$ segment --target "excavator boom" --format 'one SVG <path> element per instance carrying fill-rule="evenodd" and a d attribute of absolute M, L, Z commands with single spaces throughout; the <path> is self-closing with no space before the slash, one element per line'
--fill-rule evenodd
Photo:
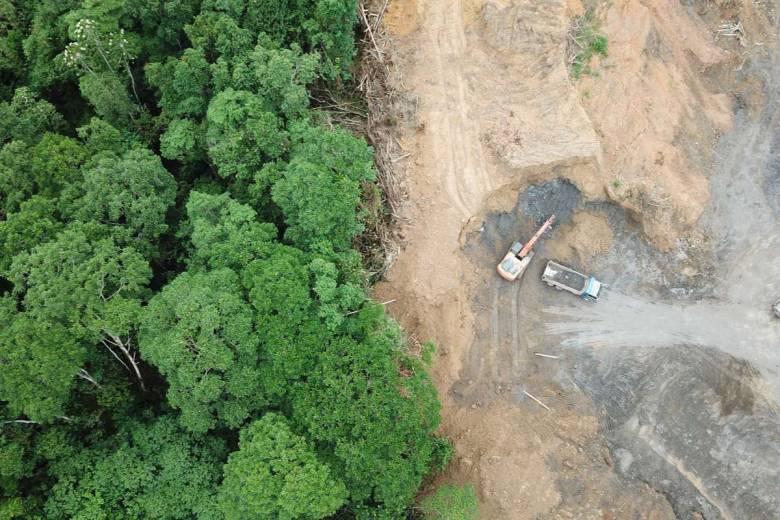
<path fill-rule="evenodd" d="M 526 243 L 522 249 L 517 255 L 518 258 L 523 258 L 529 254 L 541 236 L 551 227 L 555 220 L 555 216 L 553 213 L 544 223 L 528 242 Z"/>

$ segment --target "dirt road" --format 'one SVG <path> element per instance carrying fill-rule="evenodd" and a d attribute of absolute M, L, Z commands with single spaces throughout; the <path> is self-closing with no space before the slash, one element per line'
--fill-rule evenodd
<path fill-rule="evenodd" d="M 713 46 L 713 31 L 699 10 L 676 1 L 618 0 L 608 10 L 606 31 L 613 30 L 615 62 L 603 64 L 603 76 L 572 84 L 564 60 L 569 22 L 579 3 L 560 0 L 391 0 L 384 20 L 395 38 L 396 82 L 417 98 L 416 119 L 407 121 L 399 138 L 409 156 L 403 167 L 410 201 L 401 230 L 403 249 L 377 296 L 398 301 L 390 309 L 410 333 L 440 346 L 435 375 L 444 403 L 443 431 L 454 441 L 458 456 L 441 479 L 477 484 L 484 519 L 578 518 L 773 518 L 780 514 L 774 491 L 780 484 L 771 469 L 777 467 L 777 327 L 760 301 L 772 290 L 761 278 L 780 280 L 765 258 L 777 256 L 777 213 L 766 194 L 780 187 L 775 167 L 774 97 L 758 105 L 748 99 L 732 124 L 731 106 L 725 94 L 709 90 L 715 76 L 701 70 L 734 68 L 736 54 Z M 592 307 L 537 283 L 545 258 L 552 257 L 598 273 L 613 285 L 605 300 Z M 522 283 L 506 284 L 495 275 L 495 263 L 513 240 L 527 236 L 552 211 L 561 224 L 543 244 Z M 767 74 L 774 81 L 778 52 L 764 51 L 764 62 L 745 58 L 744 73 Z M 685 27 L 686 37 L 669 34 L 668 24 Z M 714 135 L 732 129 L 712 148 Z M 693 238 L 677 240 L 682 228 Z M 553 409 L 543 409 L 529 394 Z"/>

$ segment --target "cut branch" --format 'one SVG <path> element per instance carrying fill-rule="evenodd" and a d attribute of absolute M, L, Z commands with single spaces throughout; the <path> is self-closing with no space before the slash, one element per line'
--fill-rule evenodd
<path fill-rule="evenodd" d="M 383 62 L 383 55 L 377 44 L 374 36 L 374 32 L 370 23 L 367 18 L 366 13 L 365 7 L 361 5 L 359 9 L 361 16 L 367 31 L 377 54 L 377 57 L 380 62 Z"/>
<path fill-rule="evenodd" d="M 551 409 L 541 401 L 526 391 L 524 389 L 523 393 L 548 411 L 551 411 Z"/>

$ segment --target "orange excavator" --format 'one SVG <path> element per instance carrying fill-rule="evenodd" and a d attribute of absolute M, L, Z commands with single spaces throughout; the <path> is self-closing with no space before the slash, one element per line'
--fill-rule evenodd
<path fill-rule="evenodd" d="M 524 245 L 520 242 L 514 242 L 507 253 L 498 265 L 497 270 L 500 276 L 509 281 L 514 281 L 521 278 L 531 261 L 534 255 L 533 247 L 546 231 L 552 227 L 556 217 L 552 214 L 542 225 L 529 241 Z"/>

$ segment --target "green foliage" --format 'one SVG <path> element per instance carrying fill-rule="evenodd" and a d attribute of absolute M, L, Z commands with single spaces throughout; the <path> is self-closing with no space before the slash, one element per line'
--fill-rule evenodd
<path fill-rule="evenodd" d="M 172 121 L 165 132 L 160 136 L 160 148 L 161 154 L 164 158 L 184 162 L 202 161 L 205 157 L 204 146 L 205 137 L 202 127 L 187 119 L 178 119 Z"/>
<path fill-rule="evenodd" d="M 67 200 L 75 195 L 82 180 L 80 169 L 87 158 L 87 152 L 81 144 L 75 140 L 58 134 L 45 133 L 40 141 L 31 148 L 29 153 L 30 173 L 35 186 L 35 193 L 47 197 Z"/>
<path fill-rule="evenodd" d="M 309 48 L 320 51 L 323 55 L 323 61 L 322 74 L 327 78 L 334 78 L 340 75 L 344 77 L 348 76 L 347 70 L 356 52 L 354 40 L 354 27 L 357 23 L 357 0 L 316 0 L 311 18 L 304 23 L 307 34 Z"/>
<path fill-rule="evenodd" d="M 304 428 L 315 442 L 331 451 L 334 466 L 350 491 L 353 503 L 381 504 L 384 510 L 399 514 L 412 499 L 423 478 L 437 459 L 440 449 L 432 434 L 439 425 L 439 406 L 433 384 L 418 364 L 397 351 L 400 340 L 398 328 L 387 319 L 379 306 L 369 305 L 357 314 L 351 327 L 353 335 L 336 338 L 323 346 L 310 373 L 308 384 L 294 386 L 292 401 L 293 421 L 299 428 Z"/>
<path fill-rule="evenodd" d="M 185 50 L 180 59 L 170 59 L 163 63 L 149 63 L 145 69 L 147 78 L 150 84 L 158 89 L 160 99 L 158 105 L 168 117 L 202 117 L 205 113 L 208 103 L 211 84 L 211 79 L 208 62 L 203 48 L 190 48 Z"/>
<path fill-rule="evenodd" d="M 584 15 L 573 21 L 570 38 L 570 60 L 571 74 L 576 79 L 585 74 L 593 75 L 597 73 L 590 68 L 591 59 L 595 56 L 608 57 L 608 39 L 599 32 L 599 24 L 594 11 L 590 8 Z"/>
<path fill-rule="evenodd" d="M 0 426 L 0 519 L 25 518 L 25 499 L 23 495 L 25 480 L 34 477 L 40 457 L 33 448 L 34 438 L 33 430 L 28 424 L 16 423 L 6 423 Z M 4 407 L 0 406 L 0 416 L 6 417 L 11 413 Z"/>
<path fill-rule="evenodd" d="M 0 87 L 0 99 L 9 99 L 13 93 L 13 87 L 23 77 L 25 68 L 23 59 L 22 44 L 26 22 L 24 10 L 18 9 L 14 3 L 9 0 L 0 0 L 0 77 L 2 81 L 2 87 Z"/>
<path fill-rule="evenodd" d="M 0 293 L 0 491 L 0 518 L 104 519 L 139 518 L 397 519 L 405 517 L 422 481 L 452 457 L 452 446 L 436 436 L 440 406 L 427 370 L 433 349 L 426 347 L 421 360 L 408 355 L 401 331 L 366 295 L 363 261 L 351 244 L 364 227 L 366 193 L 376 192 L 372 150 L 364 140 L 332 125 L 322 108 L 310 110 L 311 92 L 342 88 L 355 52 L 356 0 L 53 0 L 0 2 Z"/>
<path fill-rule="evenodd" d="M 479 516 L 479 512 L 476 494 L 474 487 L 470 485 L 462 486 L 456 486 L 447 484 L 440 487 L 435 494 L 429 496 L 422 500 L 420 506 L 424 514 L 426 519 L 435 520 L 478 520 Z"/>
<path fill-rule="evenodd" d="M 41 91 L 49 88 L 56 83 L 63 80 L 66 73 L 65 68 L 52 66 L 56 56 L 64 49 L 68 40 L 68 23 L 63 15 L 76 7 L 81 2 L 78 0 L 45 0 L 36 3 L 29 31 L 22 43 L 22 47 L 27 68 L 28 86 L 35 91 Z"/>
<path fill-rule="evenodd" d="M 137 136 L 131 133 L 119 130 L 108 123 L 98 118 L 92 118 L 89 123 L 77 129 L 78 135 L 91 158 L 98 160 L 103 157 L 101 152 L 110 152 L 119 155 L 133 148 L 141 147 L 141 143 Z"/>
<path fill-rule="evenodd" d="M 18 212 L 8 215 L 5 221 L 0 221 L 0 275 L 6 272 L 10 266 L 13 258 L 20 253 L 30 250 L 38 244 L 52 239 L 62 229 L 62 224 L 58 218 L 54 200 L 39 196 L 35 196 L 22 203 Z"/>
<path fill-rule="evenodd" d="M 105 30 L 94 20 L 87 18 L 81 18 L 76 22 L 72 32 L 73 41 L 66 46 L 59 58 L 65 66 L 78 71 L 80 75 L 95 74 L 102 72 L 115 72 L 129 67 L 135 53 L 123 30 L 118 33 L 113 33 Z M 110 5 L 108 1 L 104 6 Z"/>
<path fill-rule="evenodd" d="M 203 48 L 210 57 L 222 56 L 227 58 L 231 58 L 243 53 L 255 44 L 256 36 L 251 31 L 239 26 L 234 19 L 225 14 L 204 9 L 195 19 L 192 24 L 186 26 L 185 31 L 195 48 Z"/>
<path fill-rule="evenodd" d="M 44 321 L 22 312 L 0 330 L 0 400 L 7 402 L 9 411 L 13 416 L 23 415 L 34 421 L 49 421 L 65 413 L 65 408 L 70 391 L 75 382 L 75 377 L 86 356 L 85 350 L 75 342 L 63 325 Z"/>
<path fill-rule="evenodd" d="M 208 128 L 207 132 L 208 154 L 215 165 L 220 176 L 249 179 L 255 171 L 260 170 L 264 162 L 280 157 L 283 153 L 286 134 L 279 118 L 262 98 L 250 92 L 228 89 L 216 95 L 209 105 L 207 113 Z"/>
<path fill-rule="evenodd" d="M 115 126 L 126 126 L 129 122 L 137 109 L 128 96 L 126 87 L 118 75 L 112 72 L 102 72 L 82 76 L 79 82 L 80 91 L 84 97 L 93 107 L 97 115 Z"/>
<path fill-rule="evenodd" d="M 261 43 L 251 52 L 233 59 L 219 58 L 213 67 L 214 85 L 217 91 L 231 89 L 255 92 L 263 101 L 265 106 L 291 120 L 301 116 L 308 106 L 309 98 L 307 88 L 315 79 L 318 60 L 316 55 L 302 53 L 299 47 L 294 46 L 290 49 L 277 49 L 270 41 L 261 38 Z"/>
<path fill-rule="evenodd" d="M 361 195 L 361 182 L 373 180 L 375 176 L 371 150 L 365 143 L 342 130 L 328 130 L 324 128 L 303 124 L 294 126 L 292 133 L 291 159 L 280 180 L 272 188 L 273 199 L 283 211 L 287 226 L 285 237 L 299 247 L 310 248 L 326 243 L 338 250 L 350 249 L 352 239 L 364 229 L 358 209 Z"/>
<path fill-rule="evenodd" d="M 242 275 L 249 299 L 256 313 L 258 336 L 263 348 L 266 369 L 262 375 L 263 384 L 267 394 L 278 400 L 284 397 L 295 384 L 302 384 L 310 371 L 312 361 L 328 339 L 328 332 L 312 317 L 314 306 L 310 296 L 309 279 L 305 256 L 297 249 L 277 244 L 264 259 L 251 262 L 243 271 Z"/>
<path fill-rule="evenodd" d="M 77 202 L 77 213 L 83 221 L 93 220 L 117 228 L 122 228 L 123 233 L 117 233 L 144 250 L 151 246 L 151 242 L 167 230 L 166 213 L 173 203 L 176 195 L 176 184 L 174 178 L 163 166 L 159 157 L 147 149 L 134 149 L 127 152 L 120 158 L 111 154 L 99 159 L 96 164 L 84 172 L 83 195 Z"/>
<path fill-rule="evenodd" d="M 10 278 L 14 284 L 14 292 L 21 300 L 24 310 L 30 317 L 43 323 L 63 325 L 75 339 L 99 339 L 104 333 L 103 328 L 106 320 L 119 304 L 126 300 L 137 300 L 145 294 L 151 271 L 145 259 L 133 248 L 119 246 L 112 237 L 105 235 L 105 230 L 93 225 L 76 225 L 64 230 L 57 237 L 15 257 L 10 268 Z"/>
<path fill-rule="evenodd" d="M 330 330 L 335 330 L 344 322 L 345 318 L 352 310 L 356 309 L 366 300 L 362 288 L 353 283 L 339 283 L 339 273 L 336 265 L 318 257 L 312 261 L 309 266 L 315 280 L 313 290 L 319 300 L 319 316 Z"/>
<path fill-rule="evenodd" d="M 241 430 L 239 450 L 231 454 L 224 470 L 225 477 L 220 489 L 220 507 L 226 519 L 315 520 L 327 517 L 336 512 L 346 500 L 347 491 L 343 483 L 337 480 L 327 465 L 319 461 L 313 448 L 304 438 L 293 433 L 283 417 L 271 413 Z"/>
<path fill-rule="evenodd" d="M 226 451 L 223 442 L 216 438 L 201 438 L 191 435 L 179 428 L 172 417 L 163 416 L 150 423 L 131 421 L 121 426 L 115 435 L 93 446 L 85 446 L 69 457 L 56 458 L 51 462 L 52 473 L 57 479 L 45 507 L 47 518 L 76 520 L 153 518 L 158 519 L 179 519 L 184 518 L 215 519 L 220 517 L 215 507 L 215 490 L 220 477 L 220 463 Z"/>
<path fill-rule="evenodd" d="M 39 100 L 31 90 L 26 87 L 20 87 L 14 94 L 13 98 L 10 102 L 0 103 L 0 143 L 4 143 L 14 139 L 28 143 L 35 142 L 48 130 L 61 128 L 64 121 L 53 105 L 43 100 Z"/>
<path fill-rule="evenodd" d="M 169 383 L 167 397 L 170 404 L 182 412 L 181 421 L 186 428 L 194 432 L 204 432 L 219 425 L 236 428 L 253 412 L 261 408 L 266 403 L 259 383 L 261 370 L 259 366 L 258 343 L 254 329 L 251 309 L 243 300 L 237 275 L 228 268 L 204 273 L 182 273 L 151 300 L 146 310 L 140 335 L 140 350 L 144 359 L 156 366 Z"/>
<path fill-rule="evenodd" d="M 8 214 L 19 210 L 21 203 L 28 198 L 35 194 L 54 199 L 60 198 L 64 201 L 72 200 L 76 193 L 81 179 L 80 168 L 86 157 L 85 151 L 79 143 L 72 139 L 56 134 L 45 133 L 35 145 L 28 145 L 21 141 L 13 141 L 4 145 L 0 151 L 0 213 Z"/>
<path fill-rule="evenodd" d="M 224 267 L 239 270 L 251 261 L 264 255 L 269 249 L 269 244 L 276 235 L 274 225 L 256 222 L 256 212 L 249 207 L 233 201 L 227 194 L 213 195 L 192 191 L 187 206 L 192 244 L 194 248 L 190 257 L 190 265 L 197 268 L 206 266 L 217 269 Z"/>

